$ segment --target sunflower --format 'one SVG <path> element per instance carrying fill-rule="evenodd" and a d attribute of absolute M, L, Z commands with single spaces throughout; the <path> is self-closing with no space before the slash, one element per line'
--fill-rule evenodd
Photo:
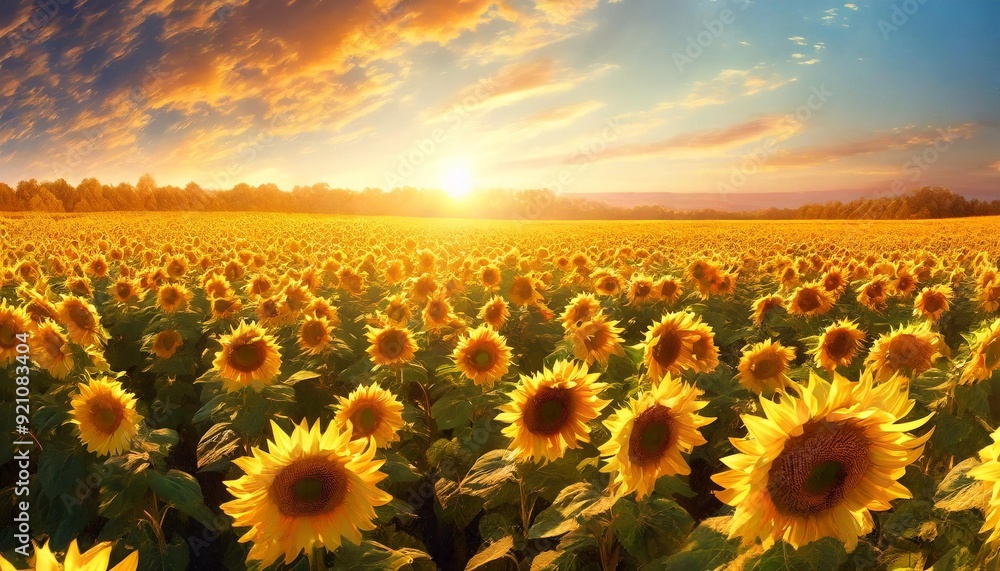
<path fill-rule="evenodd" d="M 414 357 L 416 346 L 410 331 L 403 327 L 390 324 L 380 328 L 369 327 L 366 336 L 370 344 L 367 351 L 376 366 L 397 367 L 411 361 Z"/>
<path fill-rule="evenodd" d="M 452 323 L 456 318 L 451 306 L 444 292 L 440 292 L 429 298 L 422 313 L 424 331 L 436 331 Z"/>
<path fill-rule="evenodd" d="M 691 350 L 693 363 L 691 369 L 698 373 L 708 373 L 713 371 L 719 364 L 718 355 L 718 350 L 714 343 L 714 332 L 710 326 L 700 321 L 700 318 L 696 318 L 693 329 L 690 333 L 691 342 Z"/>
<path fill-rule="evenodd" d="M 511 350 L 507 345 L 505 339 L 501 336 L 490 326 L 484 324 L 469 333 L 460 340 L 452 353 L 452 357 L 459 371 L 477 385 L 489 388 L 507 373 L 511 359 Z"/>
<path fill-rule="evenodd" d="M 44 369 L 53 377 L 57 379 L 64 379 L 74 367 L 75 363 L 70 344 L 61 327 L 55 322 L 51 320 L 46 320 L 37 326 L 33 335 L 29 337 L 29 345 L 31 357 L 40 367 Z"/>
<path fill-rule="evenodd" d="M 412 311 L 405 297 L 401 294 L 397 294 L 389 298 L 389 302 L 383 313 L 383 314 L 388 321 L 396 325 L 404 326 L 409 322 L 412 317 Z"/>
<path fill-rule="evenodd" d="M 975 333 L 970 345 L 970 357 L 961 377 L 961 382 L 966 385 L 989 379 L 1000 366 L 1000 319 L 997 319 L 989 326 Z"/>
<path fill-rule="evenodd" d="M 109 290 L 113 298 L 120 304 L 128 304 L 132 299 L 139 300 L 139 293 L 135 284 L 131 279 L 124 277 L 120 277 L 117 281 L 110 286 Z"/>
<path fill-rule="evenodd" d="M 810 317 L 827 313 L 831 308 L 835 300 L 832 294 L 827 291 L 819 284 L 805 284 L 796 289 L 789 302 L 788 308 L 788 312 L 793 315 Z"/>
<path fill-rule="evenodd" d="M 978 289 L 976 297 L 985 311 L 990 312 L 997 311 L 1000 307 L 1000 278 L 994 277 L 993 279 L 981 285 Z"/>
<path fill-rule="evenodd" d="M 60 321 L 66 326 L 71 340 L 80 345 L 87 346 L 100 344 L 106 339 L 106 335 L 100 324 L 98 313 L 94 306 L 80 297 L 70 295 L 64 296 L 62 301 L 54 306 Z"/>
<path fill-rule="evenodd" d="M 624 329 L 617 327 L 618 321 L 608 321 L 604 315 L 597 315 L 592 319 L 583 323 L 567 332 L 566 336 L 570 339 L 576 359 L 583 361 L 589 365 L 596 361 L 601 364 L 606 364 L 611 354 L 625 356 L 621 345 L 622 339 L 620 335 Z"/>
<path fill-rule="evenodd" d="M 223 511 L 234 519 L 234 526 L 251 528 L 239 541 L 253 543 L 247 561 L 260 561 L 264 567 L 282 559 L 288 565 L 304 550 L 310 557 L 315 546 L 334 551 L 345 540 L 356 545 L 362 541 L 361 532 L 375 529 L 375 508 L 390 502 L 393 497 L 376 486 L 387 476 L 379 471 L 384 461 L 375 459 L 376 446 L 362 440 L 352 441 L 351 430 L 341 432 L 336 422 L 331 422 L 326 431 L 321 431 L 319 421 L 310 426 L 304 418 L 288 435 L 272 420 L 273 440 L 267 441 L 267 451 L 254 447 L 251 456 L 239 457 L 233 462 L 246 473 L 238 479 L 223 482 L 235 499 L 221 505 Z"/>
<path fill-rule="evenodd" d="M 870 281 L 863 284 L 857 289 L 858 294 L 857 301 L 872 311 L 880 312 L 887 307 L 887 299 L 890 286 L 890 282 L 888 278 L 882 275 L 873 277 Z"/>
<path fill-rule="evenodd" d="M 604 269 L 597 269 L 591 276 L 592 284 L 595 291 L 598 295 L 607 296 L 614 296 L 619 294 L 623 286 L 623 281 L 620 275 L 612 270 Z"/>
<path fill-rule="evenodd" d="M 20 354 L 17 350 L 17 346 L 22 343 L 18 336 L 28 334 L 33 325 L 26 312 L 20 308 L 7 305 L 6 300 L 0 300 L 0 368 L 7 366 Z"/>
<path fill-rule="evenodd" d="M 693 345 L 696 338 L 694 332 L 696 325 L 696 317 L 691 312 L 677 312 L 664 315 L 661 321 L 650 326 L 646 333 L 645 340 L 639 347 L 644 349 L 644 361 L 651 377 L 655 382 L 667 374 L 678 375 L 681 371 L 694 367 Z"/>
<path fill-rule="evenodd" d="M 414 278 L 410 293 L 410 298 L 414 303 L 423 304 L 427 302 L 429 298 L 438 288 L 437 283 L 432 275 L 426 273 L 415 279 Z"/>
<path fill-rule="evenodd" d="M 994 442 L 981 450 L 979 454 L 982 463 L 968 472 L 969 476 L 980 481 L 992 491 L 989 506 L 986 510 L 984 523 L 979 533 L 991 533 L 985 542 L 989 545 L 1000 546 L 1000 429 L 992 433 L 991 437 Z"/>
<path fill-rule="evenodd" d="M 513 280 L 509 293 L 510 299 L 515 306 L 522 307 L 539 304 L 544 300 L 539 290 L 543 287 L 540 281 L 530 276 L 517 276 Z"/>
<path fill-rule="evenodd" d="M 752 308 L 752 319 L 755 325 L 761 325 L 765 317 L 773 310 L 780 308 L 785 309 L 787 305 L 785 298 L 779 295 L 775 294 L 761 297 L 754 301 Z"/>
<path fill-rule="evenodd" d="M 914 378 L 931 368 L 935 360 L 943 355 L 942 351 L 948 351 L 940 334 L 932 331 L 929 322 L 925 321 L 919 324 L 902 327 L 882 336 L 875 341 L 865 361 L 866 366 L 872 369 L 877 379 L 884 380 L 897 373 L 905 375 L 909 378 Z"/>
<path fill-rule="evenodd" d="M 681 281 L 676 278 L 667 276 L 661 279 L 654 285 L 654 288 L 658 299 L 666 301 L 668 305 L 671 305 L 679 299 L 683 291 L 683 287 Z"/>
<path fill-rule="evenodd" d="M 860 348 L 865 337 L 865 333 L 858 328 L 857 324 L 849 320 L 842 320 L 829 325 L 821 335 L 815 348 L 810 351 L 817 365 L 831 372 L 839 366 L 846 367 L 850 365 Z"/>
<path fill-rule="evenodd" d="M 151 347 L 152 352 L 160 359 L 170 359 L 180 347 L 183 346 L 183 341 L 179 333 L 174 330 L 165 330 L 155 335 L 152 340 Z"/>
<path fill-rule="evenodd" d="M 301 350 L 306 354 L 312 356 L 322 353 L 333 339 L 329 322 L 325 318 L 309 316 L 304 319 L 298 333 L 298 343 Z"/>
<path fill-rule="evenodd" d="M 637 274 L 631 277 L 627 293 L 628 304 L 634 306 L 642 305 L 654 302 L 658 297 L 655 285 L 651 279 L 641 274 Z"/>
<path fill-rule="evenodd" d="M 482 307 L 478 317 L 498 331 L 505 325 L 510 315 L 506 302 L 502 297 L 495 295 Z"/>
<path fill-rule="evenodd" d="M 790 364 L 795 358 L 795 349 L 791 347 L 785 347 L 780 344 L 769 339 L 745 348 L 738 367 L 740 384 L 749 390 L 757 394 L 769 395 L 777 390 L 783 390 L 790 386 L 793 382 L 787 375 Z"/>
<path fill-rule="evenodd" d="M 218 320 L 231 318 L 242 309 L 242 301 L 234 295 L 223 297 L 208 297 L 211 319 Z"/>
<path fill-rule="evenodd" d="M 271 383 L 278 374 L 282 361 L 278 346 L 274 338 L 258 325 L 242 321 L 239 325 L 233 328 L 230 334 L 221 336 L 221 350 L 217 352 L 213 365 L 223 381 L 224 388 L 231 393 L 249 387 L 259 391 Z"/>
<path fill-rule="evenodd" d="M 135 571 L 138 565 L 139 551 L 133 551 L 124 559 L 109 570 L 108 566 L 113 547 L 112 543 L 107 541 L 96 544 L 86 551 L 81 553 L 76 538 L 70 544 L 63 562 L 59 563 L 49 541 L 40 546 L 35 544 L 33 559 L 29 560 L 32 569 L 43 571 L 57 571 L 61 569 L 68 571 Z M 16 569 L 0 554 L 0 570 L 11 571 Z"/>
<path fill-rule="evenodd" d="M 612 474 L 611 486 L 616 497 L 635 492 L 638 499 L 649 495 L 659 477 L 678 474 L 687 475 L 691 470 L 681 454 L 691 452 L 694 447 L 706 443 L 698 428 L 713 422 L 714 418 L 701 417 L 697 412 L 709 403 L 697 399 L 703 392 L 667 375 L 648 390 L 629 400 L 626 406 L 615 411 L 604 423 L 612 437 L 600 447 L 601 456 L 608 459 L 600 471 Z"/>
<path fill-rule="evenodd" d="M 748 437 L 732 441 L 740 453 L 721 459 L 731 470 L 711 476 L 724 489 L 716 493 L 721 501 L 736 508 L 730 524 L 729 537 L 741 537 L 746 545 L 760 538 L 766 548 L 781 539 L 795 548 L 830 535 L 844 543 L 849 553 L 856 547 L 859 538 L 874 529 L 870 510 L 883 511 L 891 508 L 890 500 L 912 496 L 898 481 L 907 466 L 919 458 L 933 429 L 918 438 L 906 433 L 924 425 L 931 416 L 898 425 L 914 405 L 902 380 L 896 377 L 875 387 L 869 374 L 854 383 L 834 373 L 832 384 L 812 374 L 807 386 L 796 385 L 799 396 L 783 394 L 778 404 L 766 398 L 759 399 L 766 417 L 743 415 Z"/>
<path fill-rule="evenodd" d="M 488 265 L 482 268 L 479 275 L 481 284 L 489 291 L 492 291 L 498 289 L 501 281 L 501 274 L 499 269 L 494 265 Z"/>
<path fill-rule="evenodd" d="M 136 401 L 132 394 L 125 391 L 120 382 L 109 378 L 94 378 L 88 384 L 78 383 L 79 392 L 71 399 L 71 418 L 68 422 L 78 426 L 80 439 L 90 452 L 100 455 L 120 454 L 129 448 L 131 439 L 138 433 L 138 423 L 144 418 L 135 411 Z"/>
<path fill-rule="evenodd" d="M 583 322 L 589 321 L 601 313 L 602 309 L 600 304 L 593 294 L 587 293 L 581 293 L 572 298 L 567 305 L 560 318 L 565 329 L 569 330 L 576 327 Z"/>
<path fill-rule="evenodd" d="M 842 295 L 847 286 L 847 281 L 843 274 L 843 271 L 839 268 L 830 268 L 824 275 L 820 283 L 824 290 L 831 294 L 835 299 Z"/>
<path fill-rule="evenodd" d="M 175 313 L 179 311 L 183 311 L 193 297 L 193 293 L 189 291 L 186 287 L 180 284 L 164 284 L 158 289 L 156 302 L 156 306 L 166 313 Z"/>
<path fill-rule="evenodd" d="M 950 308 L 949 302 L 954 296 L 954 292 L 949 286 L 943 285 L 937 285 L 924 288 L 916 298 L 914 305 L 913 316 L 922 317 L 934 322 L 938 321 L 943 313 L 947 312 Z"/>
<path fill-rule="evenodd" d="M 376 447 L 386 447 L 390 444 L 399 440 L 398 432 L 404 425 L 402 416 L 403 404 L 397 400 L 392 393 L 379 387 L 375 382 L 368 386 L 360 386 L 350 393 L 347 398 L 339 397 L 339 403 L 336 407 L 336 415 L 334 421 L 342 431 L 350 431 L 354 440 L 372 438 Z M 348 429 L 348 422 L 352 428 Z"/>
<path fill-rule="evenodd" d="M 507 424 L 502 433 L 512 438 L 510 448 L 520 460 L 546 463 L 560 458 L 568 448 L 579 448 L 579 442 L 589 442 L 590 429 L 586 424 L 599 416 L 601 410 L 611 402 L 597 397 L 606 385 L 595 381 L 600 374 L 588 374 L 586 366 L 566 361 L 557 361 L 551 369 L 544 369 L 532 376 L 523 376 L 515 390 L 508 394 L 510 402 L 501 406 L 496 420 Z"/>

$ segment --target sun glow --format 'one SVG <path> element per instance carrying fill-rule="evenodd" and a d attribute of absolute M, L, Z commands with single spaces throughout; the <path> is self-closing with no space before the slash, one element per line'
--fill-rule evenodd
<path fill-rule="evenodd" d="M 458 163 L 450 165 L 442 172 L 441 179 L 441 184 L 442 188 L 446 193 L 455 198 L 463 198 L 470 194 L 473 189 L 473 178 L 471 169 L 465 164 Z"/>

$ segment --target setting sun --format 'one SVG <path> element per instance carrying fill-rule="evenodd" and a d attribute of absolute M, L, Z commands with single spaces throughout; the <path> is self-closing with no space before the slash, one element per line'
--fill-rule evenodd
<path fill-rule="evenodd" d="M 441 181 L 441 187 L 446 193 L 455 198 L 463 198 L 469 194 L 473 189 L 472 171 L 466 164 L 451 164 L 442 172 Z"/>

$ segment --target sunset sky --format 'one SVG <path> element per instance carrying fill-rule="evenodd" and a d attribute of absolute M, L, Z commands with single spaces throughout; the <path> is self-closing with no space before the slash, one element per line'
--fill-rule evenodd
<path fill-rule="evenodd" d="M 844 2 L 772 2 L 628 0 L 377 0 L 355 1 L 313 0 L 156 0 L 133 2 L 46 0 L 2 3 L 0 19 L 0 181 L 98 178 L 103 182 L 135 181 L 147 171 L 161 184 L 197 183 L 209 189 L 272 182 L 284 188 L 324 181 L 336 187 L 443 187 L 458 194 L 471 187 L 552 188 L 565 192 L 745 192 L 862 189 L 873 192 L 940 184 L 961 192 L 1000 192 L 1000 2 L 928 0 Z"/>

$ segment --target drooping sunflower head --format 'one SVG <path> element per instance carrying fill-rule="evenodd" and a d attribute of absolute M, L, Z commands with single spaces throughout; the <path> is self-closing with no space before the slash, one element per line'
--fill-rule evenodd
<path fill-rule="evenodd" d="M 610 401 L 597 397 L 606 384 L 596 382 L 599 374 L 588 374 L 586 366 L 566 361 L 559 361 L 550 369 L 546 369 L 532 376 L 522 376 L 520 382 L 514 391 L 509 393 L 510 401 L 500 407 L 501 412 L 496 418 L 499 422 L 506 423 L 503 434 L 512 438 L 510 448 L 519 459 L 527 461 L 553 461 L 561 457 L 567 449 L 578 448 L 580 442 L 589 442 L 590 427 L 586 424 L 599 416 L 601 411 Z"/>
<path fill-rule="evenodd" d="M 912 496 L 898 481 L 907 466 L 918 458 L 933 430 L 917 438 L 907 433 L 925 424 L 930 417 L 902 424 L 896 424 L 914 407 L 902 379 L 895 377 L 875 387 L 869 375 L 855 383 L 835 374 L 832 384 L 812 374 L 807 386 L 795 385 L 799 395 L 783 394 L 779 403 L 763 397 L 760 402 L 766 417 L 743 415 L 748 437 L 732 441 L 740 453 L 721 459 L 731 470 L 714 475 L 712 479 L 724 488 L 716 496 L 735 509 L 728 536 L 743 538 L 745 544 L 761 539 L 766 548 L 780 539 L 796 548 L 824 537 L 836 537 L 852 552 L 859 538 L 874 529 L 870 512 L 890 509 L 890 500 Z"/>
<path fill-rule="evenodd" d="M 566 331 L 576 327 L 582 323 L 591 320 L 602 312 L 602 308 L 599 301 L 591 293 L 580 293 L 570 300 L 560 317 L 561 321 Z"/>
<path fill-rule="evenodd" d="M 860 349 L 866 334 L 858 328 L 857 324 L 849 320 L 842 320 L 827 327 L 819 338 L 816 347 L 809 352 L 814 355 L 815 362 L 822 368 L 832 371 L 840 366 L 845 367 L 849 366 Z"/>
<path fill-rule="evenodd" d="M 69 337 L 76 343 L 83 346 L 97 345 L 105 341 L 106 335 L 100 323 L 99 314 L 93 305 L 80 297 L 70 295 L 64 297 L 62 301 L 55 306 L 60 322 L 67 327 Z"/>
<path fill-rule="evenodd" d="M 367 351 L 377 366 L 398 367 L 412 360 L 417 348 L 409 329 L 390 324 L 380 328 L 370 327 L 366 335 L 370 345 Z"/>
<path fill-rule="evenodd" d="M 377 447 L 384 447 L 399 440 L 398 432 L 404 425 L 402 414 L 403 406 L 392 393 L 374 383 L 369 386 L 360 386 L 350 393 L 347 398 L 340 397 L 336 412 L 335 421 L 342 431 L 348 430 L 348 423 L 351 423 L 351 432 L 353 440 L 373 438 Z"/>
<path fill-rule="evenodd" d="M 997 319 L 990 325 L 976 332 L 970 344 L 970 356 L 961 378 L 962 384 L 971 384 L 989 379 L 997 369 L 1000 369 L 1000 319 Z"/>
<path fill-rule="evenodd" d="M 787 303 L 784 297 L 780 295 L 775 294 L 763 296 L 754 301 L 752 308 L 752 316 L 753 322 L 757 325 L 761 325 L 766 316 L 771 314 L 772 311 L 779 308 L 783 309 L 787 307 Z"/>
<path fill-rule="evenodd" d="M 612 473 L 612 487 L 616 495 L 626 495 L 634 491 L 639 498 L 649 495 L 659 477 L 677 474 L 686 475 L 691 471 L 681 453 L 691 453 L 693 448 L 706 442 L 698 428 L 712 422 L 713 418 L 702 417 L 698 413 L 708 402 L 696 400 L 703 392 L 668 375 L 647 390 L 629 401 L 626 406 L 615 411 L 604 423 L 612 437 L 600 448 L 601 456 L 608 459 L 601 471 Z"/>
<path fill-rule="evenodd" d="M 510 300 L 516 307 L 525 307 L 531 305 L 537 305 L 544 299 L 540 291 L 544 285 L 538 279 L 531 276 L 518 276 L 513 279 L 511 287 L 509 291 Z"/>
<path fill-rule="evenodd" d="M 138 565 L 139 551 L 134 551 L 113 567 L 108 568 L 113 546 L 112 542 L 107 541 L 96 544 L 82 553 L 75 538 L 69 545 L 63 563 L 59 562 L 49 540 L 43 545 L 35 544 L 33 557 L 29 561 L 31 568 L 40 571 L 57 571 L 61 569 L 67 571 L 135 571 Z M 4 567 L 5 559 L 0 554 L 0 569 L 6 570 L 13 570 L 14 566 Z"/>
<path fill-rule="evenodd" d="M 325 318 L 308 316 L 303 321 L 299 329 L 298 336 L 298 343 L 303 352 L 308 355 L 316 355 L 322 353 L 333 339 L 332 328 L 329 323 Z"/>
<path fill-rule="evenodd" d="M 22 337 L 32 329 L 32 324 L 30 318 L 24 310 L 18 307 L 7 305 L 6 300 L 0 300 L 0 368 L 4 367 L 13 361 L 18 356 L 17 346 L 22 343 Z"/>
<path fill-rule="evenodd" d="M 507 303 L 502 297 L 495 295 L 481 308 L 479 316 L 483 321 L 491 326 L 498 331 L 503 328 L 510 316 L 510 312 L 508 308 Z"/>
<path fill-rule="evenodd" d="M 29 339 L 30 354 L 35 362 L 52 376 L 58 379 L 64 379 L 74 367 L 75 363 L 69 341 L 59 324 L 51 320 L 46 320 L 38 324 L 34 333 Z"/>
<path fill-rule="evenodd" d="M 81 382 L 78 386 L 79 392 L 71 400 L 70 423 L 77 425 L 81 442 L 92 452 L 101 455 L 119 454 L 128 449 L 132 439 L 138 433 L 138 424 L 143 418 L 135 410 L 136 401 L 133 395 L 125 391 L 120 382 L 109 378 L 96 378 L 85 384 Z"/>
<path fill-rule="evenodd" d="M 777 390 L 784 390 L 794 382 L 787 375 L 790 364 L 795 358 L 795 349 L 791 347 L 784 347 L 781 343 L 769 339 L 748 347 L 744 351 L 738 367 L 740 384 L 756 394 L 768 395 Z"/>
<path fill-rule="evenodd" d="M 834 301 L 834 296 L 819 284 L 806 284 L 796 289 L 790 300 L 788 307 L 789 314 L 808 317 L 825 314 L 832 308 Z"/>
<path fill-rule="evenodd" d="M 660 322 L 655 323 L 647 330 L 644 342 L 644 361 L 650 376 L 655 382 L 667 374 L 678 375 L 681 371 L 694 367 L 693 343 L 698 339 L 694 334 L 697 324 L 694 314 L 687 312 L 677 312 L 664 315 Z"/>
<path fill-rule="evenodd" d="M 986 543 L 995 547 L 1000 547 L 1000 428 L 991 434 L 993 443 L 980 451 L 979 455 L 982 463 L 968 472 L 969 476 L 981 481 L 990 490 L 990 502 L 985 514 L 985 521 L 979 533 L 989 533 Z"/>
<path fill-rule="evenodd" d="M 913 379 L 931 368 L 935 360 L 942 356 L 942 351 L 948 351 L 941 335 L 931 330 L 930 322 L 924 321 L 919 324 L 904 326 L 882 336 L 875 341 L 865 361 L 866 366 L 870 367 L 877 378 L 884 380 L 898 373 Z"/>
<path fill-rule="evenodd" d="M 150 346 L 153 353 L 160 359 L 170 359 L 183 344 L 183 340 L 180 334 L 175 330 L 166 330 L 156 334 L 153 338 Z"/>
<path fill-rule="evenodd" d="M 279 372 L 282 360 L 278 346 L 274 338 L 258 325 L 243 321 L 228 334 L 221 337 L 221 350 L 217 352 L 213 365 L 223 381 L 224 388 L 228 391 L 232 392 L 251 387 L 258 391 L 272 382 Z"/>
<path fill-rule="evenodd" d="M 415 303 L 421 304 L 426 303 L 429 297 L 437 291 L 438 285 L 433 275 L 426 273 L 413 280 L 410 292 L 410 299 Z"/>
<path fill-rule="evenodd" d="M 411 320 L 413 312 L 410 305 L 402 294 L 396 294 L 390 298 L 387 306 L 383 312 L 383 314 L 388 321 L 396 325 L 404 326 Z"/>
<path fill-rule="evenodd" d="M 242 303 L 240 299 L 234 295 L 224 297 L 210 297 L 208 300 L 211 319 L 216 320 L 220 320 L 230 318 L 237 314 L 242 308 Z"/>
<path fill-rule="evenodd" d="M 683 292 L 683 286 L 681 280 L 671 276 L 667 276 L 662 278 L 655 284 L 654 288 L 658 299 L 665 300 L 669 306 L 677 301 Z"/>
<path fill-rule="evenodd" d="M 612 354 L 623 356 L 622 339 L 620 335 L 624 329 L 617 327 L 618 321 L 608 321 L 604 315 L 600 314 L 565 333 L 570 340 L 573 348 L 575 358 L 585 362 L 589 365 L 595 361 L 605 365 Z"/>
<path fill-rule="evenodd" d="M 954 296 L 954 292 L 949 286 L 943 285 L 937 285 L 924 288 L 917 296 L 915 300 L 913 314 L 918 317 L 922 317 L 933 322 L 938 321 L 942 315 L 950 309 L 950 301 Z"/>
<path fill-rule="evenodd" d="M 373 458 L 377 447 L 363 440 L 352 441 L 352 431 L 341 431 L 336 422 L 331 422 L 326 431 L 321 431 L 319 421 L 311 426 L 304 420 L 288 434 L 272 421 L 273 439 L 268 441 L 266 451 L 254 447 L 252 455 L 239 458 L 233 462 L 245 472 L 240 478 L 224 482 L 234 499 L 221 505 L 224 512 L 234 518 L 235 527 L 250 527 L 249 531 L 240 538 L 240 542 L 253 542 L 247 559 L 269 565 L 281 559 L 289 565 L 303 550 L 308 554 L 317 545 L 333 551 L 345 540 L 354 544 L 361 543 L 361 532 L 374 529 L 375 507 L 387 504 L 393 497 L 376 486 L 386 475 L 379 471 L 384 461 Z"/>
<path fill-rule="evenodd" d="M 511 359 L 511 350 L 507 345 L 505 339 L 500 335 L 489 325 L 482 325 L 460 339 L 452 354 L 452 358 L 455 362 L 456 366 L 462 374 L 477 385 L 489 388 L 507 373 Z"/>
<path fill-rule="evenodd" d="M 692 332 L 691 330 L 690 338 L 692 342 L 691 348 L 693 364 L 691 369 L 699 373 L 708 373 L 714 371 L 719 364 L 718 355 L 718 349 L 714 342 L 714 332 L 709 325 L 701 322 L 700 318 L 696 318 Z"/>

